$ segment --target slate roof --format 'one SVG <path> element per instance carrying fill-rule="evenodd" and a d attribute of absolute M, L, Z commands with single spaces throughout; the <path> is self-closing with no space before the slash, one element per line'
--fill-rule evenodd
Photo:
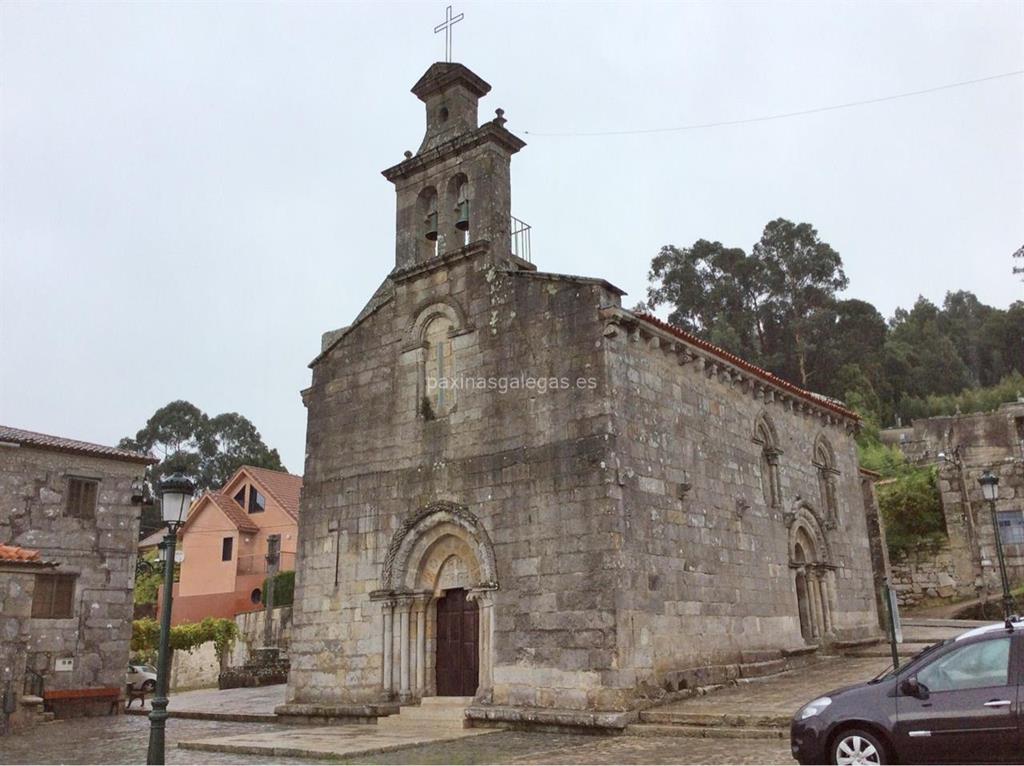
<path fill-rule="evenodd" d="M 22 446 L 68 453 L 120 460 L 145 464 L 151 464 L 159 462 L 156 458 L 137 452 L 76 440 L 0 425 L 0 442 L 14 443 Z"/>
<path fill-rule="evenodd" d="M 41 566 L 48 566 L 52 567 L 58 565 L 54 562 L 43 560 L 39 551 L 5 544 L 0 544 L 0 563 L 9 564 L 17 564 Z"/>

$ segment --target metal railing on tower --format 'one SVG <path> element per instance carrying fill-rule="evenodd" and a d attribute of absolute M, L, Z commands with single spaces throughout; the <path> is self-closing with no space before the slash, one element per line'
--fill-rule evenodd
<path fill-rule="evenodd" d="M 530 238 L 531 226 L 513 216 L 511 218 L 511 251 L 513 255 L 525 261 L 532 263 Z"/>

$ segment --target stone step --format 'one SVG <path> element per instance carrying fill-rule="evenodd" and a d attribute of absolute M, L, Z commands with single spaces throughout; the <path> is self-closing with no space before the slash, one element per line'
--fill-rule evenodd
<path fill-rule="evenodd" d="M 473 697 L 434 696 L 433 696 L 431 697 L 422 697 L 420 706 L 457 706 L 464 709 L 472 703 Z"/>
<path fill-rule="evenodd" d="M 465 708 L 461 707 L 455 708 L 443 708 L 431 706 L 424 707 L 402 707 L 398 716 L 387 716 L 388 719 L 395 718 L 401 718 L 404 720 L 433 720 L 442 721 L 449 720 L 453 721 L 462 720 L 465 716 Z"/>
<path fill-rule="evenodd" d="M 709 728 L 753 728 L 770 730 L 775 729 L 787 729 L 792 716 L 786 715 L 705 714 L 681 712 L 677 711 L 652 709 L 639 712 L 641 724 L 656 724 L 676 727 Z"/>
<path fill-rule="evenodd" d="M 733 739 L 786 739 L 789 735 L 788 729 L 780 727 L 698 726 L 666 724 L 641 723 L 628 725 L 623 732 L 627 735 L 646 737 L 674 737 L 697 738 Z"/>

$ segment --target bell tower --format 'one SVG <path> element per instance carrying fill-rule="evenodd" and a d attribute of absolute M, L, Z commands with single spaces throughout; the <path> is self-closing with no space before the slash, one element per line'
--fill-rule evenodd
<path fill-rule="evenodd" d="M 490 85 L 462 64 L 438 62 L 430 67 L 411 90 L 426 106 L 426 132 L 416 155 L 406 152 L 406 160 L 382 172 L 395 186 L 397 198 L 396 233 L 396 270 L 406 269 L 456 252 L 469 245 L 485 246 L 496 263 L 516 263 L 511 253 L 510 158 L 526 144 L 506 129 L 502 109 L 496 110 L 496 117 L 482 125 L 478 123 L 478 100 L 490 91 Z"/>

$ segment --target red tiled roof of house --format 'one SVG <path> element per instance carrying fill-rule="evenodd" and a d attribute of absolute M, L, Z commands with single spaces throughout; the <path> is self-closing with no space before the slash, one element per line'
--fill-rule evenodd
<path fill-rule="evenodd" d="M 247 472 L 268 491 L 268 492 L 289 515 L 297 520 L 299 511 L 301 490 L 303 482 L 302 477 L 285 472 L 245 465 L 241 468 Z"/>
<path fill-rule="evenodd" d="M 160 462 L 156 458 L 138 452 L 55 436 L 0 425 L 0 443 L 8 443 L 48 450 L 149 464 Z"/>
<path fill-rule="evenodd" d="M 22 547 L 3 544 L 0 544 L 0 562 L 18 564 L 25 564 L 47 566 L 56 566 L 55 562 L 44 561 L 39 551 L 27 549 Z"/>
<path fill-rule="evenodd" d="M 198 516 L 201 512 L 200 504 L 207 498 L 223 512 L 239 531 L 256 534 L 259 530 L 258 526 L 252 522 L 243 509 L 231 498 L 219 492 L 206 491 L 195 503 L 179 533 L 183 534 Z"/>
<path fill-rule="evenodd" d="M 851 419 L 859 421 L 858 415 L 833 399 L 801 388 L 780 377 L 729 352 L 683 329 L 643 312 L 638 312 L 634 314 L 639 319 L 669 333 L 742 369 L 799 397 Z"/>

